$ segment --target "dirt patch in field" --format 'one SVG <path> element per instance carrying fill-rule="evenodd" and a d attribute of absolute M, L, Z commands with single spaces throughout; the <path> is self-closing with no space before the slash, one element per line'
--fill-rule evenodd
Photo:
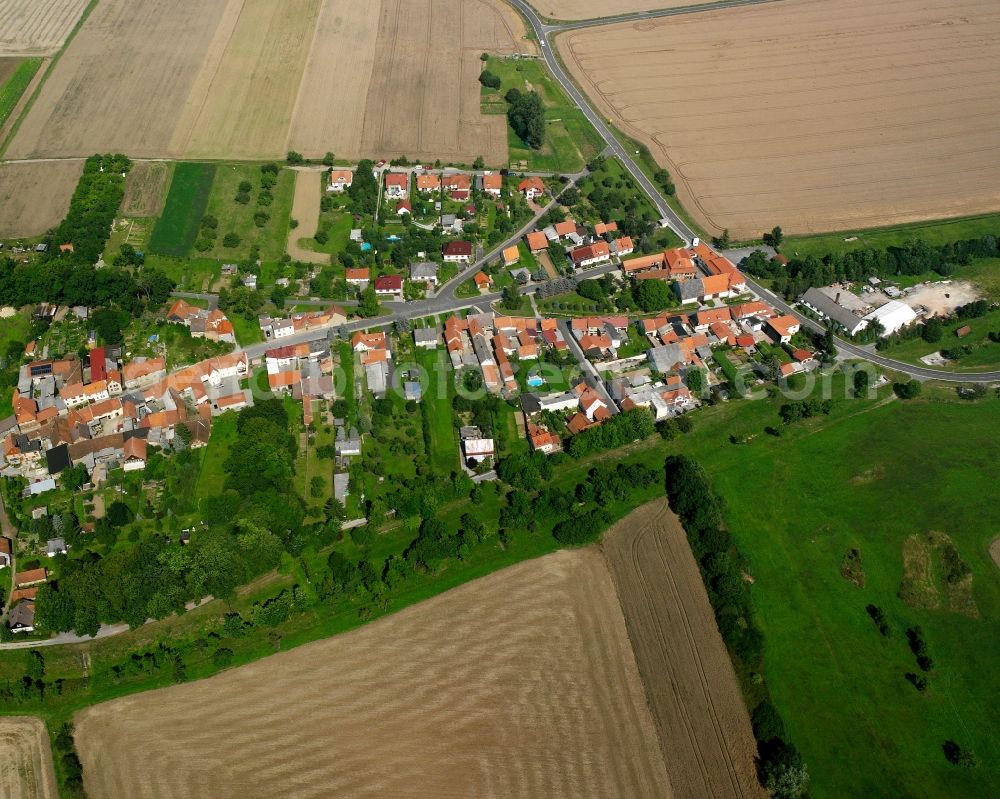
<path fill-rule="evenodd" d="M 949 281 L 945 282 L 930 283 L 913 289 L 905 295 L 904 300 L 907 304 L 914 308 L 922 306 L 928 310 L 928 315 L 949 315 L 958 307 L 979 299 L 982 295 L 982 291 L 975 285 L 967 281 Z"/>
<path fill-rule="evenodd" d="M 83 160 L 28 163 L 0 163 L 0 238 L 11 238 L 37 236 L 58 225 L 66 215 L 72 195 L 83 169 Z"/>
<path fill-rule="evenodd" d="M 670 799 L 670 787 L 614 588 L 600 552 L 590 549 L 557 553 L 503 570 L 349 633 L 282 653 L 203 681 L 140 694 L 88 708 L 77 716 L 76 737 L 90 799 L 202 799 L 247 799 L 276 796 L 310 799 L 477 797 Z"/>
<path fill-rule="evenodd" d="M 317 233 L 323 178 L 325 173 L 315 170 L 297 170 L 295 176 L 295 190 L 291 217 L 298 221 L 298 226 L 288 232 L 287 252 L 293 259 L 307 263 L 330 264 L 329 255 L 308 250 L 299 245 L 300 239 L 312 238 Z"/>
<path fill-rule="evenodd" d="M 858 587 L 863 588 L 865 584 L 865 574 L 859 550 L 855 549 L 850 549 L 844 556 L 841 563 L 840 572 L 844 578 Z"/>
<path fill-rule="evenodd" d="M 49 740 L 45 725 L 40 719 L 33 717 L 0 717 L 0 796 L 4 799 L 58 799 L 59 794 L 56 785 Z"/>
<path fill-rule="evenodd" d="M 128 173 L 123 201 L 120 211 L 121 215 L 127 217 L 150 217 L 159 215 L 163 208 L 167 186 L 167 180 L 169 173 L 169 164 L 162 162 L 136 162 Z"/>
<path fill-rule="evenodd" d="M 17 69 L 18 65 L 25 59 L 14 57 L 8 58 L 0 57 L 0 87 L 2 87 Z"/>
<path fill-rule="evenodd" d="M 625 616 L 629 635 L 656 724 L 675 798 L 764 797 L 755 775 L 756 745 L 743 699 L 695 561 L 681 524 L 662 498 L 633 511 L 605 534 L 603 547 Z"/>
<path fill-rule="evenodd" d="M 900 598 L 910 607 L 926 609 L 934 609 L 940 607 L 941 600 L 934 579 L 931 547 L 923 536 L 911 535 L 903 542 L 903 560 L 904 574 L 899 592 Z"/>
<path fill-rule="evenodd" d="M 794 233 L 839 230 L 993 211 L 1000 202 L 1000 82 L 995 80 L 995 64 L 1000 52 L 1000 6 L 993 0 L 884 0 L 787 0 L 783 2 L 569 32 L 556 40 L 569 69 L 605 115 L 632 136 L 648 144 L 655 158 L 673 173 L 681 200 L 701 225 L 714 234 L 726 227 L 737 238 L 755 236 L 777 224 Z"/>
<path fill-rule="evenodd" d="M 946 607 L 950 611 L 975 618 L 979 617 L 978 607 L 972 594 L 973 576 L 950 537 L 945 534 L 933 531 L 924 536 L 912 534 L 903 543 L 903 559 L 904 573 L 899 592 L 900 599 L 912 607 L 926 609 L 939 609 L 947 599 Z"/>
<path fill-rule="evenodd" d="M 60 48 L 90 0 L 0 0 L 0 54 L 37 55 L 51 54 Z"/>

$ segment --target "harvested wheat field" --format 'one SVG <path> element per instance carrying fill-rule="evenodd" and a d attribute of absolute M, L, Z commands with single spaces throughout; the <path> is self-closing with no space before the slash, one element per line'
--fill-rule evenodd
<path fill-rule="evenodd" d="M 69 208 L 70 200 L 83 169 L 83 160 L 24 163 L 0 163 L 0 238 L 15 238 L 41 235 L 61 222 Z"/>
<path fill-rule="evenodd" d="M 298 226 L 289 230 L 286 252 L 293 259 L 307 263 L 330 264 L 330 255 L 304 249 L 299 244 L 300 240 L 311 238 L 317 233 L 324 173 L 314 169 L 295 169 L 295 189 L 291 217 L 299 222 Z"/>
<path fill-rule="evenodd" d="M 312 42 L 321 0 L 244 0 L 232 28 L 226 25 L 220 27 L 209 49 L 209 56 L 192 92 L 192 98 L 203 98 L 189 131 L 186 117 L 179 120 L 177 144 L 187 157 L 222 157 L 247 158 L 283 154 L 299 85 Z M 319 47 L 343 47 L 347 42 L 319 42 Z M 338 82 L 338 76 L 327 75 L 327 81 Z M 190 111 L 195 105 L 189 102 L 185 110 Z"/>
<path fill-rule="evenodd" d="M 503 118 L 480 115 L 479 53 L 535 52 L 519 17 L 501 0 L 385 0 L 367 4 L 338 0 L 182 0 L 173 4 L 152 0 L 103 0 L 92 12 L 55 67 L 6 152 L 9 159 L 80 156 L 119 150 L 137 158 L 277 158 L 292 149 L 317 158 L 330 150 L 342 157 L 397 156 L 470 162 L 480 154 L 493 164 L 507 161 L 507 131 Z"/>
<path fill-rule="evenodd" d="M 0 0 L 0 55 L 40 55 L 51 54 L 60 48 L 82 14 L 89 0 Z"/>
<path fill-rule="evenodd" d="M 662 498 L 633 511 L 605 534 L 603 547 L 623 610 L 630 638 L 656 724 L 673 791 L 676 799 L 692 799 L 764 796 L 755 775 L 756 745 L 742 696 L 696 564 L 680 522 Z"/>
<path fill-rule="evenodd" d="M 165 162 L 140 161 L 134 163 L 126 178 L 125 191 L 120 211 L 122 217 L 151 217 L 159 215 L 163 208 L 171 166 Z"/>
<path fill-rule="evenodd" d="M 0 717 L 0 796 L 4 799 L 59 799 L 56 785 L 49 740 L 44 723 L 36 717 Z"/>
<path fill-rule="evenodd" d="M 95 7 L 56 65 L 7 150 L 7 158 L 85 156 L 97 152 L 123 152 L 134 157 L 180 157 L 184 154 L 174 139 L 179 119 L 201 108 L 207 97 L 193 94 L 194 87 L 211 81 L 198 80 L 203 67 L 211 69 L 207 54 L 222 23 L 231 21 L 225 13 L 231 4 L 225 0 L 182 0 L 170 4 L 155 0 L 105 0 Z M 183 144 L 191 125 L 175 138 Z M 243 3 L 233 0 L 236 9 Z"/>
<path fill-rule="evenodd" d="M 527 0 L 540 16 L 558 20 L 585 20 L 637 12 L 679 7 L 698 4 L 698 0 Z"/>
<path fill-rule="evenodd" d="M 258 797 L 439 799 L 477 797 L 670 799 L 672 793 L 617 599 L 603 556 L 594 548 L 554 554 L 505 569 L 356 630 L 196 682 L 119 699 L 83 710 L 76 718 L 76 739 L 90 799 L 202 799 L 254 799 Z"/>
<path fill-rule="evenodd" d="M 891 224 L 994 210 L 1000 205 L 1000 91 L 996 63 L 1000 53 L 1000 6 L 992 0 L 790 0 L 668 19 L 569 32 L 557 42 L 569 68 L 605 114 L 628 133 L 649 145 L 656 158 L 673 172 L 681 201 L 710 233 L 727 227 L 735 238 L 755 236 L 777 224 L 787 232 L 812 232 Z"/>
<path fill-rule="evenodd" d="M 355 158 L 367 155 L 429 159 L 469 163 L 482 154 L 488 163 L 497 164 L 507 162 L 507 132 L 504 118 L 480 114 L 479 57 L 483 51 L 499 54 L 536 51 L 534 45 L 524 39 L 525 31 L 521 18 L 500 0 L 382 0 L 364 7 L 338 0 L 325 3 L 299 95 L 288 147 L 317 157 L 330 149 L 340 157 Z M 329 43 L 349 39 L 359 42 L 356 49 L 347 53 Z M 336 82 L 329 79 L 331 73 L 340 76 Z"/>

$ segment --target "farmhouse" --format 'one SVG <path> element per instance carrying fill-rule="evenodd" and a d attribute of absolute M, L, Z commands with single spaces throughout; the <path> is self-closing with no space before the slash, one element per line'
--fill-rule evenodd
<path fill-rule="evenodd" d="M 522 193 L 528 201 L 533 200 L 545 194 L 545 185 L 541 178 L 536 176 L 532 176 L 521 181 L 518 186 L 518 191 Z"/>
<path fill-rule="evenodd" d="M 387 299 L 401 299 L 403 290 L 403 278 L 398 275 L 385 275 L 377 278 L 374 282 L 374 287 L 376 295 L 380 298 Z"/>
<path fill-rule="evenodd" d="M 610 260 L 610 247 L 606 242 L 598 241 L 592 244 L 573 249 L 570 253 L 570 258 L 576 268 L 581 269 Z"/>
<path fill-rule="evenodd" d="M 501 196 L 503 182 L 501 174 L 490 173 L 482 176 L 482 188 L 483 192 L 497 199 Z"/>
<path fill-rule="evenodd" d="M 824 292 L 817 288 L 811 287 L 799 299 L 800 303 L 814 311 L 823 318 L 831 320 L 844 329 L 847 334 L 852 336 L 864 329 L 868 325 L 868 321 L 841 304 Z"/>
<path fill-rule="evenodd" d="M 341 193 L 352 186 L 353 179 L 353 172 L 349 170 L 340 170 L 334 169 L 330 171 L 327 188 L 327 192 Z"/>
<path fill-rule="evenodd" d="M 800 329 L 800 323 L 794 316 L 788 315 L 782 315 L 768 320 L 767 326 L 772 336 L 780 343 L 788 343 L 791 339 Z"/>
<path fill-rule="evenodd" d="M 438 265 L 432 262 L 419 262 L 410 265 L 410 280 L 416 282 L 420 282 L 434 286 L 438 286 Z"/>
<path fill-rule="evenodd" d="M 359 291 L 363 291 L 368 287 L 370 280 L 370 269 L 366 267 L 361 268 L 349 268 L 345 270 L 345 278 L 348 285 L 356 287 Z"/>
<path fill-rule="evenodd" d="M 527 246 L 532 253 L 536 253 L 546 250 L 548 246 L 548 241 L 545 235 L 542 231 L 534 231 L 528 233 L 526 237 Z"/>
<path fill-rule="evenodd" d="M 20 602 L 12 607 L 8 614 L 8 625 L 12 633 L 27 632 L 34 632 L 35 602 L 26 600 Z"/>
<path fill-rule="evenodd" d="M 454 263 L 470 263 L 472 256 L 472 245 L 470 242 L 458 240 L 445 243 L 442 247 L 442 254 L 445 262 Z"/>
<path fill-rule="evenodd" d="M 441 186 L 441 181 L 438 174 L 424 173 L 416 176 L 416 187 L 419 193 L 425 194 L 438 191 Z"/>
<path fill-rule="evenodd" d="M 385 195 L 387 199 L 397 200 L 402 199 L 407 197 L 409 193 L 409 174 L 389 172 L 385 178 Z"/>

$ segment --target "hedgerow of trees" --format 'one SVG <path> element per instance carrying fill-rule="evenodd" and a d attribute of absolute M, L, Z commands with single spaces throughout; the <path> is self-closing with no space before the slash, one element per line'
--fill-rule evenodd
<path fill-rule="evenodd" d="M 667 458 L 665 465 L 667 495 L 672 508 L 682 521 L 692 550 L 698 562 L 720 631 L 738 671 L 761 673 L 764 637 L 755 622 L 748 583 L 744 578 L 748 565 L 723 523 L 720 501 L 711 488 L 707 475 L 697 462 L 685 456 L 675 455 Z M 752 713 L 753 728 L 758 747 L 758 778 L 775 799 L 793 799 L 804 796 L 808 783 L 808 772 L 796 747 L 787 740 L 783 723 L 763 687 L 764 696 Z"/>

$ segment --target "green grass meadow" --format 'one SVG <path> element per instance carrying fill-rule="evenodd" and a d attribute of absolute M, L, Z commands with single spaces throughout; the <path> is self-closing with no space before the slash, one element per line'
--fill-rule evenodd
<path fill-rule="evenodd" d="M 491 57 L 484 67 L 501 78 L 502 84 L 499 91 L 481 87 L 481 110 L 487 114 L 506 114 L 507 106 L 504 96 L 512 87 L 522 91 L 535 90 L 541 95 L 546 111 L 546 139 L 541 150 L 534 150 L 526 146 L 508 125 L 508 145 L 510 162 L 515 165 L 525 160 L 530 170 L 572 173 L 582 170 L 585 164 L 603 149 L 603 141 L 585 117 L 551 76 L 543 62 L 536 60 L 513 60 Z"/>
<path fill-rule="evenodd" d="M 987 234 L 1000 235 L 1000 212 L 963 218 L 939 220 L 887 227 L 835 232 L 808 236 L 787 236 L 781 249 L 788 257 L 813 255 L 820 257 L 830 253 L 858 250 L 869 248 L 884 248 L 901 245 L 912 240 L 921 240 L 933 245 L 941 245 L 955 241 L 976 238 Z"/>
<path fill-rule="evenodd" d="M 0 127 L 6 122 L 14 108 L 29 85 L 43 62 L 41 58 L 26 58 L 19 63 L 4 83 L 0 87 Z"/>
<path fill-rule="evenodd" d="M 202 216 L 205 212 L 216 171 L 215 164 L 184 162 L 176 165 L 162 214 L 154 227 L 149 244 L 149 249 L 152 253 L 180 258 L 187 255 L 197 235 Z"/>
<path fill-rule="evenodd" d="M 845 402 L 833 417 L 807 422 L 780 439 L 761 434 L 745 446 L 726 443 L 727 426 L 686 439 L 682 447 L 704 464 L 725 504 L 728 525 L 751 565 L 754 605 L 765 636 L 765 673 L 774 700 L 810 769 L 812 799 L 852 797 L 980 797 L 998 794 L 1000 756 L 997 661 L 1000 654 L 1000 573 L 988 554 L 989 542 L 1000 533 L 995 477 L 1000 469 L 1000 401 L 992 398 L 976 404 L 925 401 Z M 979 619 L 945 609 L 923 610 L 908 607 L 897 596 L 903 574 L 902 541 L 932 531 L 948 534 L 971 570 Z M 919 672 L 904 635 L 907 627 L 920 624 L 935 664 L 926 693 L 921 694 L 904 679 L 905 672 Z M 941 747 L 949 738 L 973 750 L 982 763 L 977 769 L 962 769 L 946 762 Z M 860 589 L 839 574 L 843 554 L 853 547 L 859 548 L 867 581 Z M 892 636 L 883 639 L 864 609 L 869 602 L 883 608 L 891 623 Z"/>
<path fill-rule="evenodd" d="M 255 243 L 260 249 L 260 258 L 265 261 L 277 261 L 285 251 L 294 192 L 295 173 L 286 169 L 279 170 L 276 184 L 271 191 L 274 199 L 268 207 L 257 206 L 257 198 L 260 193 L 261 172 L 259 163 L 218 164 L 205 212 L 219 219 L 218 236 L 212 249 L 205 252 L 205 256 L 232 262 L 246 257 Z M 248 181 L 253 187 L 249 204 L 239 204 L 234 199 L 241 181 Z M 230 249 L 223 245 L 223 239 L 227 233 L 236 233 L 240 238 L 240 245 Z M 271 217 L 262 227 L 256 227 L 253 216 L 260 209 Z"/>

